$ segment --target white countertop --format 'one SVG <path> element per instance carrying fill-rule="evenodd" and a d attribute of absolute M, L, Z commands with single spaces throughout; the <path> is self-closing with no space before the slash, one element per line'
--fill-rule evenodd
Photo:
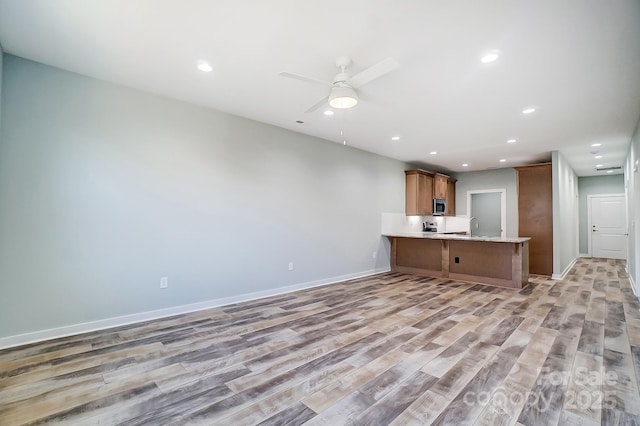
<path fill-rule="evenodd" d="M 424 232 L 408 232 L 406 233 L 401 233 L 383 234 L 383 236 L 391 237 L 412 238 L 418 238 L 448 240 L 480 241 L 487 242 L 517 243 L 521 243 L 530 240 L 530 237 L 503 238 L 501 237 L 490 237 L 474 236 L 455 234 L 443 234 Z"/>

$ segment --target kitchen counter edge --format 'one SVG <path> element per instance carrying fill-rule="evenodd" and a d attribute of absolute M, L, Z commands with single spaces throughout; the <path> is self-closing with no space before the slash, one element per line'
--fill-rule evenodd
<path fill-rule="evenodd" d="M 450 240 L 475 241 L 506 243 L 520 243 L 528 241 L 532 238 L 528 237 L 517 237 L 513 238 L 491 237 L 473 236 L 454 234 L 422 233 L 424 232 L 414 232 L 412 233 L 393 233 L 381 234 L 384 236 L 398 238 L 423 238 L 427 239 Z"/>

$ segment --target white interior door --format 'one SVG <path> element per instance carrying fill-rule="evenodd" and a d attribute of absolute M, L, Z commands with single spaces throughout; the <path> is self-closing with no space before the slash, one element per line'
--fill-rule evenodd
<path fill-rule="evenodd" d="M 591 252 L 593 257 L 599 257 L 621 259 L 626 259 L 627 254 L 626 206 L 623 194 L 614 196 L 592 196 L 590 203 L 590 216 Z"/>

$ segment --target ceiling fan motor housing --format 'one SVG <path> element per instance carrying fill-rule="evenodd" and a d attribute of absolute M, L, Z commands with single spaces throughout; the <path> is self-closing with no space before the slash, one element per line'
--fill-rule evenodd
<path fill-rule="evenodd" d="M 348 82 L 351 76 L 348 73 L 344 72 L 340 72 L 335 76 L 333 80 L 333 84 L 335 85 L 339 83 L 347 83 L 348 85 Z"/>

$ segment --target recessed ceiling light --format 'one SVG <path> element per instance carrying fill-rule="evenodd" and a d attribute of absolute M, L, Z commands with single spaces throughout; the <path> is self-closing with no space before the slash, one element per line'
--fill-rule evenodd
<path fill-rule="evenodd" d="M 464 163 L 463 162 L 462 167 L 468 167 L 468 163 Z"/>
<path fill-rule="evenodd" d="M 510 139 L 506 141 L 508 142 L 507 143 L 511 144 L 516 142 L 518 140 L 514 139 Z"/>
<path fill-rule="evenodd" d="M 506 159 L 501 159 L 498 161 L 503 163 L 507 161 Z"/>
<path fill-rule="evenodd" d="M 324 115 L 326 116 L 330 116 L 334 115 L 334 111 L 330 110 L 326 110 L 325 112 L 324 110 Z"/>
<path fill-rule="evenodd" d="M 431 150 L 430 155 L 435 155 L 438 153 L 436 151 L 432 151 Z"/>
<path fill-rule="evenodd" d="M 197 68 L 203 72 L 210 72 L 213 70 L 212 66 L 208 63 L 204 61 L 199 61 L 197 67 Z"/>
<path fill-rule="evenodd" d="M 530 114 L 535 112 L 537 108 L 529 107 L 522 110 L 522 114 Z"/>
<path fill-rule="evenodd" d="M 494 50 L 486 54 L 481 58 L 481 62 L 484 63 L 489 63 L 493 62 L 499 58 L 499 52 Z"/>
<path fill-rule="evenodd" d="M 597 155 L 593 158 L 598 159 L 603 158 L 603 156 L 601 155 Z"/>
<path fill-rule="evenodd" d="M 599 168 L 604 166 L 602 164 L 598 164 L 594 167 Z"/>
<path fill-rule="evenodd" d="M 398 136 L 393 136 L 391 139 L 391 140 L 396 141 L 400 140 L 400 137 Z"/>
<path fill-rule="evenodd" d="M 594 143 L 590 145 L 593 147 L 597 147 L 601 146 L 601 143 Z"/>
<path fill-rule="evenodd" d="M 346 145 L 347 144 L 345 139 L 344 141 L 343 139 L 343 145 Z"/>

